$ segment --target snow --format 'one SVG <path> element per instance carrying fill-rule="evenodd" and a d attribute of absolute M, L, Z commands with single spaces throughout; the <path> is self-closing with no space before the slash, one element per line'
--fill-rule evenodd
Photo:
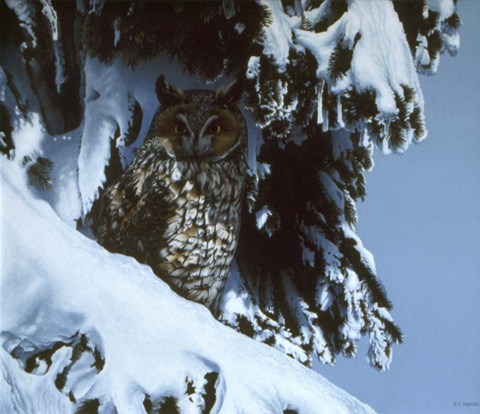
<path fill-rule="evenodd" d="M 367 358 L 370 364 L 374 365 L 377 363 L 384 367 L 383 370 L 389 370 L 391 363 L 391 359 L 384 350 L 386 344 L 385 337 L 383 333 L 384 329 L 384 324 L 380 320 L 376 318 L 372 318 L 372 324 L 373 326 L 370 334 L 369 335 L 369 347 L 368 351 Z"/>
<path fill-rule="evenodd" d="M 312 225 L 306 225 L 302 222 L 299 223 L 298 228 L 301 235 L 302 255 L 304 262 L 310 264 L 313 268 L 315 261 L 315 252 L 309 249 L 305 244 L 303 238 L 316 248 L 318 250 L 322 252 L 323 258 L 325 265 L 325 276 L 330 280 L 339 283 L 343 282 L 344 277 L 340 269 L 341 268 L 340 264 L 341 254 L 337 246 L 330 241 L 326 236 L 324 232 L 320 227 Z M 320 303 L 321 299 L 317 302 Z"/>
<path fill-rule="evenodd" d="M 442 33 L 442 41 L 443 41 L 448 52 L 451 56 L 456 56 L 457 53 L 460 46 L 460 35 L 457 31 L 453 33 Z"/>
<path fill-rule="evenodd" d="M 236 262 L 234 261 L 231 267 L 230 274 L 227 280 L 221 300 L 221 307 L 223 311 L 222 317 L 224 321 L 231 325 L 236 325 L 236 314 L 247 314 L 251 317 L 248 319 L 252 319 L 255 312 L 253 305 L 246 291 L 239 289 L 241 286 L 240 274 Z"/>
<path fill-rule="evenodd" d="M 331 55 L 342 30 L 344 19 L 342 18 L 330 26 L 326 32 L 318 33 L 314 33 L 309 31 L 299 30 L 300 29 L 295 30 L 296 40 L 298 43 L 310 51 L 316 58 L 318 63 L 317 76 L 320 79 L 325 79 L 327 76 L 327 68 L 329 59 Z"/>
<path fill-rule="evenodd" d="M 48 136 L 43 142 L 43 146 L 44 152 L 53 163 L 52 179 L 54 184 L 47 193 L 41 195 L 47 200 L 55 211 L 64 222 L 72 227 L 76 227 L 76 221 L 81 215 L 82 210 L 78 177 L 77 165 L 78 161 L 78 148 L 80 148 L 81 132 L 82 125 L 79 128 L 59 136 Z"/>
<path fill-rule="evenodd" d="M 87 214 L 98 195 L 98 190 L 105 180 L 104 170 L 110 159 L 110 146 L 118 126 L 120 130 L 120 136 L 125 133 L 128 128 L 129 101 L 126 81 L 126 69 L 121 64 L 113 64 L 109 66 L 103 65 L 87 56 L 85 65 L 86 93 L 84 122 L 78 162 L 78 179 L 80 192 L 82 199 L 82 209 L 83 215 Z"/>
<path fill-rule="evenodd" d="M 292 27 L 299 27 L 301 22 L 299 17 L 290 17 L 285 14 L 283 10 L 283 7 L 280 1 L 261 0 L 260 3 L 268 8 L 273 22 L 264 30 L 264 49 L 263 51 L 265 55 L 274 58 L 281 72 L 285 70 L 288 59 L 290 48 L 293 44 L 292 39 Z"/>
<path fill-rule="evenodd" d="M 428 35 L 437 31 L 440 33 L 442 45 L 440 53 L 447 51 L 450 55 L 455 56 L 460 46 L 460 37 L 458 31 L 450 26 L 448 20 L 456 11 L 455 0 L 428 0 L 424 9 L 423 18 L 428 19 L 431 14 L 435 13 L 436 16 L 435 25 L 430 29 Z M 430 57 L 428 49 L 428 41 L 426 37 L 419 34 L 417 40 L 417 44 L 415 54 L 415 63 L 419 73 L 430 75 L 434 75 L 438 70 L 440 57 L 438 53 Z"/>
<path fill-rule="evenodd" d="M 335 161 L 341 160 L 343 159 L 346 166 L 350 169 L 352 168 L 351 163 L 347 161 L 348 153 L 353 150 L 353 144 L 351 139 L 350 134 L 347 130 L 343 129 L 339 129 L 331 133 L 333 138 L 331 141 L 332 143 L 332 154 Z"/>
<path fill-rule="evenodd" d="M 434 11 L 440 14 L 439 15 L 440 20 L 443 20 L 449 18 L 454 12 L 455 14 L 455 5 L 453 0 L 428 0 L 428 8 L 433 11 Z"/>
<path fill-rule="evenodd" d="M 342 227 L 342 231 L 344 232 L 346 238 L 352 239 L 356 241 L 355 249 L 359 252 L 362 262 L 366 267 L 370 269 L 373 274 L 377 274 L 375 262 L 373 254 L 369 250 L 364 247 L 362 242 L 358 235 L 347 225 L 345 223 Z"/>
<path fill-rule="evenodd" d="M 311 10 L 305 11 L 304 13 L 304 17 L 309 21 L 311 25 L 315 25 L 321 21 L 322 20 L 328 17 L 328 15 L 330 7 L 330 3 L 326 1 L 322 2 L 320 6 Z"/>
<path fill-rule="evenodd" d="M 318 286 L 317 293 L 317 302 L 319 305 L 321 310 L 324 311 L 328 310 L 332 305 L 334 300 L 332 295 L 329 291 L 329 285 L 325 283 L 323 283 Z"/>
<path fill-rule="evenodd" d="M 247 79 L 253 79 L 257 77 L 259 73 L 259 71 L 260 57 L 256 56 L 252 56 L 249 60 L 247 67 L 246 75 Z"/>
<path fill-rule="evenodd" d="M 39 114 L 35 113 L 32 113 L 31 117 L 26 119 L 24 118 L 19 118 L 17 126 L 12 133 L 12 137 L 15 143 L 15 157 L 20 163 L 24 157 L 31 155 L 36 152 L 41 148 L 41 144 L 45 139 L 46 135 Z"/>
<path fill-rule="evenodd" d="M 360 306 L 360 301 L 362 298 L 362 294 L 360 288 L 360 282 L 356 273 L 347 268 L 347 274 L 345 286 L 345 294 L 347 315 L 346 320 L 341 329 L 343 335 L 350 340 L 360 340 L 361 336 L 361 330 L 363 326 L 362 313 Z"/>
<path fill-rule="evenodd" d="M 2 178 L 2 272 L 1 365 L 0 412 L 44 413 L 74 413 L 74 405 L 65 394 L 69 392 L 80 402 L 96 398 L 100 400 L 100 413 L 142 413 L 145 394 L 153 400 L 169 395 L 177 397 L 183 413 L 197 413 L 205 404 L 201 395 L 209 372 L 217 372 L 215 404 L 211 413 L 256 413 L 279 412 L 288 407 L 302 413 L 373 413 L 372 409 L 336 387 L 322 377 L 275 350 L 239 334 L 216 321 L 205 307 L 180 298 L 147 267 L 139 264 L 132 258 L 109 253 L 61 221 L 48 203 L 33 196 L 26 186 L 23 170 L 16 164 L 3 159 L 1 164 Z M 81 333 L 87 339 L 79 360 L 74 360 L 71 348 L 64 346 L 53 353 L 51 367 L 40 366 L 35 374 L 23 371 L 25 359 L 36 352 L 49 349 L 59 341 L 75 343 Z M 63 394 L 56 389 L 54 383 L 57 377 L 67 366 L 68 372 Z M 94 348 L 106 362 L 98 371 L 91 366 Z M 190 400 L 186 395 L 186 377 L 197 390 Z M 13 359 L 12 352 L 19 356 L 18 360 Z"/>
<path fill-rule="evenodd" d="M 241 315 L 249 320 L 255 332 L 253 338 L 258 341 L 263 342 L 275 337 L 275 342 L 274 347 L 283 353 L 291 356 L 297 360 L 305 362 L 309 357 L 305 351 L 298 343 L 298 338 L 294 338 L 291 333 L 283 329 L 280 323 L 283 323 L 281 315 L 278 322 L 269 318 L 257 305 L 252 303 L 252 296 L 258 301 L 254 291 L 251 297 L 249 294 L 253 286 L 244 287 L 243 281 L 239 275 L 238 268 L 234 262 L 231 274 L 226 284 L 221 306 L 222 309 L 221 320 L 229 326 L 238 327 L 238 315 Z M 323 363 L 332 363 L 332 358 L 321 335 L 320 338 L 315 337 L 314 340 L 318 350 L 323 350 L 323 353 L 328 359 L 321 358 Z M 270 279 L 267 279 L 267 287 L 266 302 L 270 301 L 264 308 L 269 312 L 273 311 L 273 301 L 272 290 L 273 286 Z"/>
<path fill-rule="evenodd" d="M 33 375 L 25 373 L 19 366 L 15 360 L 6 352 L 4 348 L 0 348 L 0 373 L 1 377 L 0 382 L 1 386 L 0 395 L 0 408 L 3 413 L 23 413 L 27 414 L 34 413 L 73 413 L 72 403 L 66 398 L 59 398 L 59 393 L 54 384 L 56 373 L 54 369 L 44 375 Z"/>
<path fill-rule="evenodd" d="M 317 76 L 321 79 L 326 79 L 328 65 L 331 54 L 341 36 L 345 45 L 353 46 L 357 34 L 362 35 L 355 46 L 350 70 L 340 85 L 332 85 L 332 91 L 339 96 L 353 86 L 360 92 L 372 90 L 376 91 L 376 103 L 379 111 L 386 117 L 397 115 L 398 110 L 395 103 L 394 91 L 403 95 L 401 84 L 409 85 L 417 91 L 419 104 L 423 105 L 418 79 L 409 48 L 400 22 L 391 2 L 386 0 L 367 1 L 352 0 L 346 13 L 325 32 L 319 33 L 314 33 L 296 29 L 297 41 L 312 52 L 317 59 L 318 65 Z M 378 36 L 379 31 L 383 36 Z"/>
<path fill-rule="evenodd" d="M 318 174 L 319 181 L 323 188 L 323 194 L 328 201 L 335 206 L 338 211 L 344 211 L 345 202 L 343 193 L 338 187 L 327 172 L 321 170 Z"/>
<path fill-rule="evenodd" d="M 264 205 L 261 209 L 256 212 L 256 221 L 257 227 L 258 229 L 262 229 L 265 225 L 267 221 L 269 216 L 272 214 L 268 207 L 269 206 Z"/>

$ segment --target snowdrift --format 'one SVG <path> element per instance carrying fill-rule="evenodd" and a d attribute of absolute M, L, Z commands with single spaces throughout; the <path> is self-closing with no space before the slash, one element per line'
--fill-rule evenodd
<path fill-rule="evenodd" d="M 371 413 L 375 412 L 322 377 L 272 348 L 248 338 L 217 322 L 205 307 L 180 298 L 148 268 L 125 256 L 111 254 L 61 221 L 48 203 L 35 197 L 26 186 L 23 169 L 11 162 L 2 160 L 1 225 L 2 238 L 1 299 L 1 342 L 0 413 L 58 413 L 89 412 L 129 414 L 150 412 L 213 413 Z"/>

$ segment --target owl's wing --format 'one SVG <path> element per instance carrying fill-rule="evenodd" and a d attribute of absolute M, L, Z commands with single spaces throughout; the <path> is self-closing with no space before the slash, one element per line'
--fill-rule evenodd
<path fill-rule="evenodd" d="M 145 145 L 139 150 L 132 163 L 116 183 L 107 188 L 102 198 L 96 235 L 97 241 L 110 251 L 131 255 L 142 261 L 145 261 L 145 245 L 148 245 L 147 234 L 158 238 L 165 226 L 166 219 L 171 208 L 171 199 L 168 187 L 171 179 L 166 175 L 164 164 L 168 158 L 165 151 Z"/>
<path fill-rule="evenodd" d="M 121 244 L 120 238 L 122 221 L 125 216 L 125 210 L 127 206 L 125 202 L 125 194 L 122 181 L 119 181 L 106 189 L 101 200 L 100 211 L 97 226 L 95 230 L 95 234 L 98 242 L 112 252 L 121 252 L 120 246 Z"/>

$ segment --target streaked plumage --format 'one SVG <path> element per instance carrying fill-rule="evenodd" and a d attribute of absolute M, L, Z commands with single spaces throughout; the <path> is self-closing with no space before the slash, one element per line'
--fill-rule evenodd
<path fill-rule="evenodd" d="M 176 291 L 187 298 L 206 305 L 214 311 L 217 307 L 235 250 L 239 231 L 241 209 L 247 165 L 246 161 L 247 129 L 241 113 L 235 105 L 241 91 L 237 83 L 215 92 L 200 90 L 182 91 L 169 85 L 161 76 L 157 82 L 157 94 L 162 105 L 155 115 L 146 138 L 131 164 L 117 182 L 107 188 L 102 199 L 97 238 L 99 242 L 111 251 L 130 255 L 147 264 Z"/>

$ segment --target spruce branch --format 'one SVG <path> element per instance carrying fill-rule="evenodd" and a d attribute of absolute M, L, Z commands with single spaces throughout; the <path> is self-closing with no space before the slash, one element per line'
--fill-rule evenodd
<path fill-rule="evenodd" d="M 45 191 L 50 189 L 52 185 L 53 181 L 52 175 L 53 165 L 53 161 L 35 154 L 31 156 L 25 156 L 22 161 L 22 165 L 27 168 L 27 173 L 29 184 L 38 189 Z"/>
<path fill-rule="evenodd" d="M 427 38 L 428 44 L 427 49 L 431 59 L 434 59 L 436 55 L 437 55 L 441 52 L 443 45 L 443 43 L 440 30 L 434 30 L 433 32 L 429 34 Z"/>
<path fill-rule="evenodd" d="M 403 126 L 403 121 L 397 119 L 390 123 L 388 128 L 387 135 L 386 139 L 387 139 L 390 149 L 391 148 L 395 151 L 403 150 L 407 142 L 407 134 L 406 130 Z"/>
<path fill-rule="evenodd" d="M 424 138 L 426 133 L 426 130 L 424 122 L 423 113 L 420 107 L 416 105 L 410 115 L 409 121 L 412 128 L 414 132 L 414 135 L 415 139 L 420 140 Z"/>
<path fill-rule="evenodd" d="M 343 77 L 347 74 L 351 67 L 351 63 L 353 55 L 353 49 L 348 48 L 343 42 L 342 40 L 338 40 L 337 44 L 330 57 L 329 63 L 327 68 L 329 77 L 335 82 L 339 81 Z"/>
<path fill-rule="evenodd" d="M 454 30 L 458 30 L 460 28 L 461 24 L 461 20 L 458 14 L 457 13 L 453 13 L 445 22 L 445 24 Z"/>
<path fill-rule="evenodd" d="M 407 103 L 411 103 L 410 104 L 414 102 L 416 96 L 416 92 L 415 89 L 405 84 L 401 84 L 401 86 L 404 92 L 404 99 Z"/>

